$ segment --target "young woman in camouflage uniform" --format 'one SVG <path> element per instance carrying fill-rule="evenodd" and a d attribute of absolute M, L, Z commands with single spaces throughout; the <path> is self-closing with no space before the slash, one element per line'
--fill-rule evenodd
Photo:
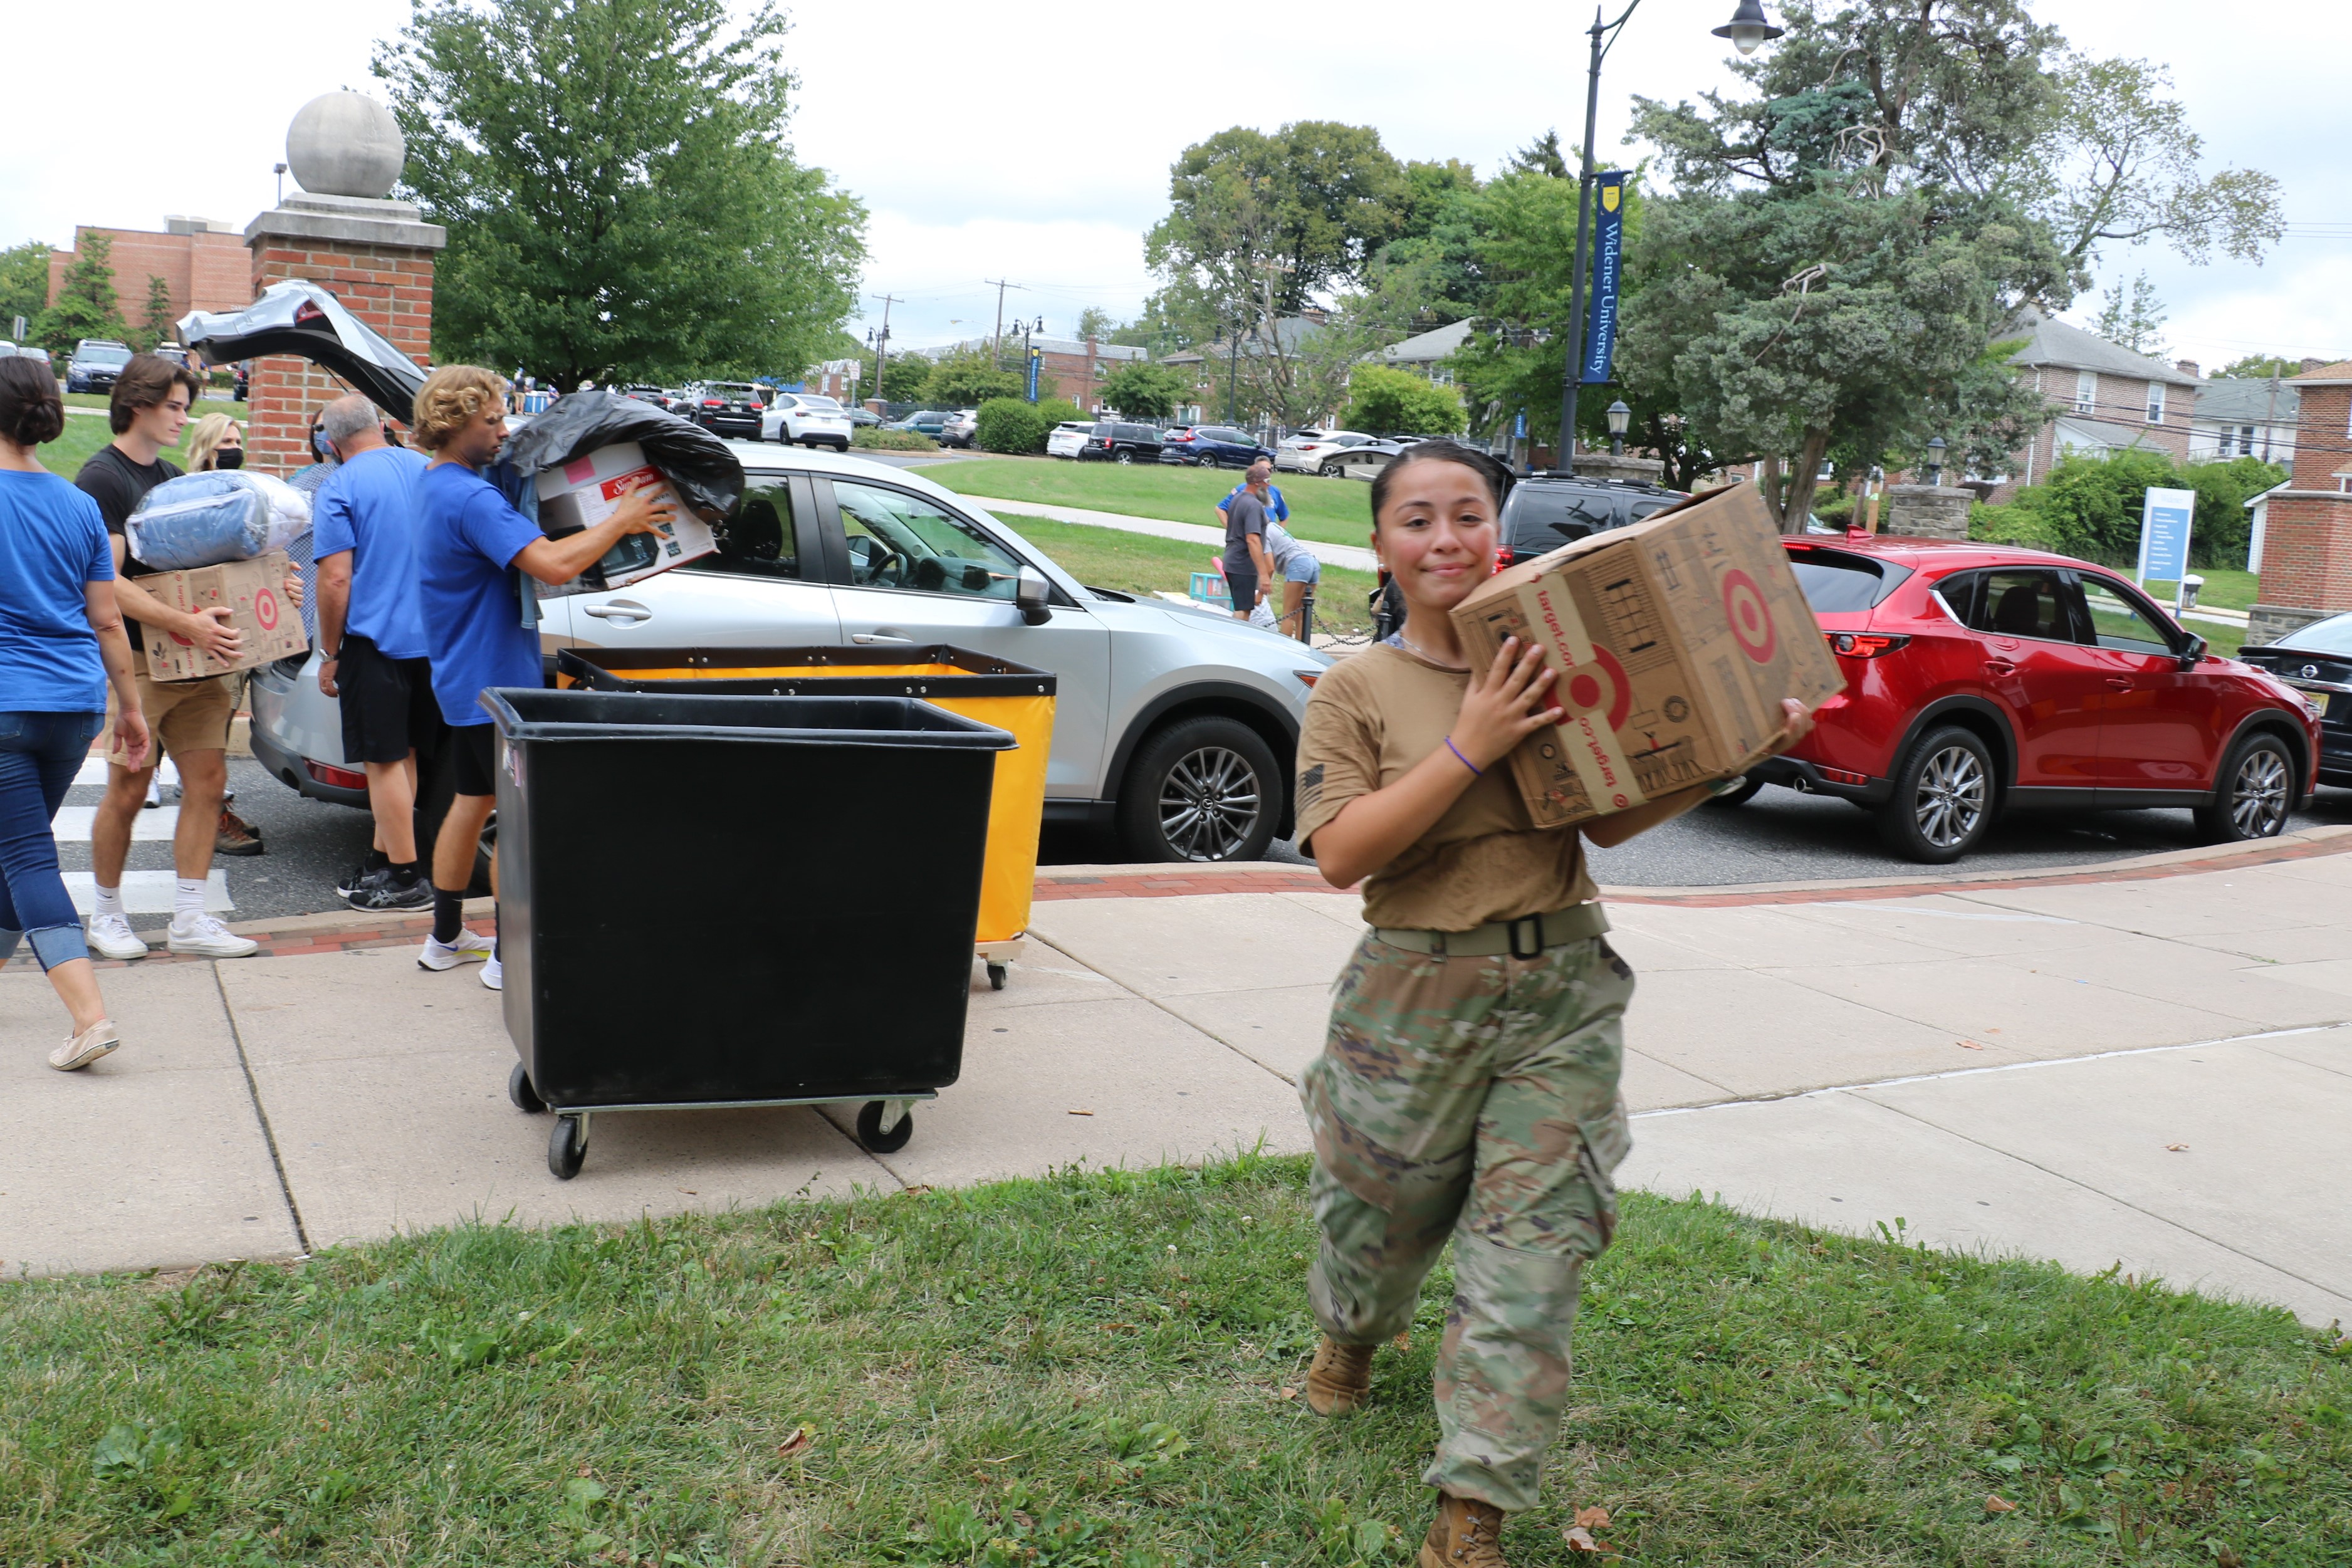
<path fill-rule="evenodd" d="M 1613 846 L 1705 800 L 1704 786 L 1569 829 L 1535 828 L 1505 762 L 1514 746 L 1549 722 L 1544 700 L 1554 679 L 1537 650 L 1507 642 L 1489 669 L 1467 668 L 1449 613 L 1492 573 L 1507 471 L 1486 454 L 1444 441 L 1408 447 L 1375 480 L 1373 544 L 1409 607 L 1401 631 L 1327 672 L 1309 703 L 1298 753 L 1297 837 L 1335 886 L 1362 881 L 1369 931 L 1337 985 L 1325 1052 L 1305 1073 L 1302 1094 L 1317 1148 L 1311 1195 L 1322 1239 L 1307 1284 L 1324 1335 L 1306 1383 L 1309 1406 L 1327 1416 L 1358 1409 L 1369 1397 L 1373 1351 L 1411 1324 L 1425 1276 L 1451 1236 L 1456 1283 L 1433 1380 L 1441 1441 L 1425 1479 L 1442 1496 L 1420 1558 L 1422 1568 L 1503 1568 L 1497 1538 L 1505 1513 L 1532 1508 L 1568 1392 L 1580 1272 L 1611 1243 L 1618 1212 L 1611 1174 L 1631 1146 L 1618 1084 L 1632 972 L 1610 947 L 1580 841 Z M 1811 727 L 1802 707 L 1790 702 L 1788 741 Z"/>

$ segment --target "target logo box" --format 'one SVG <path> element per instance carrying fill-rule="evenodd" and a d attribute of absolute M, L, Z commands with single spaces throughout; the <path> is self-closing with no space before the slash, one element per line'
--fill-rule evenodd
<path fill-rule="evenodd" d="M 250 560 L 152 574 L 140 579 L 140 585 L 165 604 L 191 614 L 223 605 L 230 610 L 229 624 L 243 634 L 242 653 L 233 662 L 216 658 L 184 638 L 142 623 L 150 676 L 159 681 L 198 679 L 253 668 L 306 650 L 309 646 L 299 611 L 284 595 L 289 557 L 282 552 L 272 552 Z"/>
<path fill-rule="evenodd" d="M 1515 777 L 1538 826 L 1564 826 L 1635 806 L 1694 785 L 1738 775 L 1770 752 L 1786 697 L 1811 710 L 1843 689 L 1843 678 L 1788 563 L 1780 537 L 1754 487 L 1742 483 L 1691 500 L 1627 528 L 1595 534 L 1495 575 L 1453 612 L 1469 656 L 1483 667 L 1509 636 L 1540 646 L 1556 678 L 1550 696 L 1559 721 L 1524 741 L 1510 758 Z"/>

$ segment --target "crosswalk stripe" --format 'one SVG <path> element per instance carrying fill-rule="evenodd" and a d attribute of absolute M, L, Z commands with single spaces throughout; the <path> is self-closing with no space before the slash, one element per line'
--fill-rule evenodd
<path fill-rule="evenodd" d="M 108 764 L 102 755 L 92 754 L 79 768 L 73 783 L 79 786 L 103 786 L 109 783 Z"/>
<path fill-rule="evenodd" d="M 131 835 L 132 842 L 171 841 L 175 832 L 180 807 L 175 805 L 142 810 L 133 818 Z M 97 805 L 61 805 L 53 823 L 53 835 L 58 843 L 90 841 Z"/>
<path fill-rule="evenodd" d="M 139 870 L 123 871 L 121 890 L 125 910 L 131 914 L 167 914 L 173 912 L 176 874 L 172 869 Z M 63 872 L 64 884 L 78 910 L 86 916 L 93 912 L 96 905 L 94 875 L 86 871 Z M 224 872 L 215 868 L 207 875 L 205 908 L 207 912 L 221 913 L 235 910 Z"/>

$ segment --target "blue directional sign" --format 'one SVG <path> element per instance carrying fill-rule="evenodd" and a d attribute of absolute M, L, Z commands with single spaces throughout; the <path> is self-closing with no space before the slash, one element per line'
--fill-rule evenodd
<path fill-rule="evenodd" d="M 2187 574 L 2191 529 L 2196 491 L 2151 488 L 2146 492 L 2137 572 L 2139 581 L 2179 582 Z"/>

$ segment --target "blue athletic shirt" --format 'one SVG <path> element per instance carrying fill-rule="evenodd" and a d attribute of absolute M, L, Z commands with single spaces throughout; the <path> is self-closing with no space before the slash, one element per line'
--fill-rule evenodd
<path fill-rule="evenodd" d="M 1265 510 L 1268 516 L 1275 521 L 1286 523 L 1289 519 L 1286 504 L 1278 487 L 1269 483 Z M 1247 488 L 1245 483 L 1237 484 L 1220 505 L 1220 510 L 1224 510 L 1233 499 Z"/>
<path fill-rule="evenodd" d="M 313 500 L 313 560 L 352 551 L 352 579 L 345 630 L 368 638 L 387 658 L 404 660 L 426 657 L 427 648 L 418 602 L 415 540 L 417 530 L 418 482 L 431 460 L 420 451 L 388 446 L 362 452 L 338 467 L 318 489 Z"/>
<path fill-rule="evenodd" d="M 543 532 L 515 510 L 487 480 L 462 464 L 448 462 L 429 467 L 418 481 L 419 517 L 415 543 L 419 601 L 434 691 L 446 721 L 455 728 L 487 724 L 491 717 L 476 703 L 481 690 L 495 687 L 541 687 L 543 679 L 538 632 L 520 623 L 520 601 L 510 564 L 516 555 Z"/>
<path fill-rule="evenodd" d="M 105 522 L 97 502 L 68 481 L 51 474 L 0 469 L 0 711 L 95 712 L 106 707 L 106 678 L 96 636 L 88 621 L 85 584 L 116 579 Z"/>

